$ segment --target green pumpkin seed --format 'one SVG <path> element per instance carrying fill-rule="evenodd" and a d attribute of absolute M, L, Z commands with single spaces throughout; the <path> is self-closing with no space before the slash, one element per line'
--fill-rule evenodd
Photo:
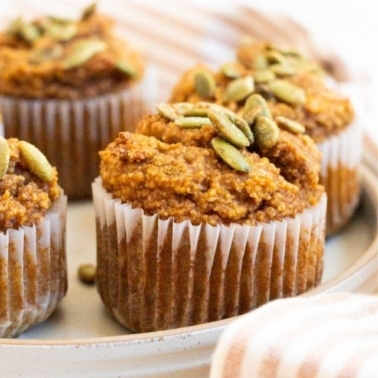
<path fill-rule="evenodd" d="M 250 143 L 248 139 L 245 135 L 236 125 L 232 123 L 226 115 L 220 112 L 209 112 L 208 117 L 219 134 L 223 138 L 234 145 L 238 147 L 246 147 L 250 145 Z"/>
<path fill-rule="evenodd" d="M 263 70 L 268 68 L 269 66 L 269 65 L 268 61 L 265 55 L 261 54 L 257 54 L 254 59 L 253 62 L 251 69 L 252 68 L 256 70 Z"/>
<path fill-rule="evenodd" d="M 18 145 L 21 155 L 31 172 L 32 172 L 42 180 L 45 181 L 52 181 L 52 168 L 50 164 L 45 156 L 38 148 L 31 144 L 25 141 L 19 141 Z"/>
<path fill-rule="evenodd" d="M 224 63 L 221 68 L 221 72 L 227 77 L 233 79 L 239 78 L 241 76 L 241 72 L 240 71 L 235 63 Z"/>
<path fill-rule="evenodd" d="M 78 275 L 81 282 L 88 284 L 93 284 L 95 283 L 96 275 L 96 269 L 95 265 L 88 263 L 84 263 L 86 264 L 81 264 L 78 269 Z"/>
<path fill-rule="evenodd" d="M 251 129 L 249 125 L 245 120 L 234 113 L 232 112 L 225 112 L 226 117 L 234 124 L 240 129 L 247 138 L 251 145 L 254 141 L 254 137 Z"/>
<path fill-rule="evenodd" d="M 257 83 L 265 83 L 274 80 L 276 77 L 275 73 L 272 70 L 268 69 L 262 69 L 264 70 L 259 70 L 253 73 L 254 81 Z"/>
<path fill-rule="evenodd" d="M 200 96 L 208 98 L 212 97 L 214 94 L 216 85 L 215 80 L 212 74 L 209 72 L 203 69 L 198 69 L 194 74 L 194 84 L 195 90 Z"/>
<path fill-rule="evenodd" d="M 237 79 L 230 82 L 226 88 L 223 97 L 223 101 L 226 102 L 234 101 L 236 102 L 240 101 L 244 99 L 254 91 L 254 81 L 252 76 L 245 76 L 247 77 Z"/>
<path fill-rule="evenodd" d="M 283 101 L 293 105 L 300 105 L 306 103 L 306 95 L 304 90 L 286 81 L 277 79 L 269 83 L 270 88 L 275 97 Z"/>
<path fill-rule="evenodd" d="M 273 63 L 285 64 L 286 63 L 286 59 L 285 58 L 279 51 L 272 50 L 265 52 L 265 56 L 268 62 L 268 63 L 272 64 Z"/>
<path fill-rule="evenodd" d="M 243 114 L 243 118 L 245 118 L 245 115 L 250 112 L 253 108 L 260 107 L 262 115 L 263 115 L 268 118 L 272 118 L 272 116 L 270 110 L 266 101 L 262 96 L 256 93 L 254 93 L 248 97 L 244 105 L 242 113 Z"/>
<path fill-rule="evenodd" d="M 30 24 L 24 24 L 21 26 L 20 33 L 21 37 L 27 42 L 29 43 L 33 43 L 35 40 L 39 38 L 40 34 L 40 32 L 38 28 L 34 25 Z"/>
<path fill-rule="evenodd" d="M 271 119 L 264 116 L 258 116 L 253 129 L 254 134 L 256 142 L 260 148 L 271 148 L 278 142 L 279 136 L 279 129 L 275 122 Z"/>
<path fill-rule="evenodd" d="M 63 42 L 72 39 L 77 33 L 78 29 L 76 24 L 72 22 L 70 23 L 63 24 L 55 23 L 51 23 L 46 29 L 46 34 L 55 40 Z"/>
<path fill-rule="evenodd" d="M 136 77 L 138 73 L 136 69 L 130 64 L 123 60 L 118 60 L 120 61 L 115 62 L 115 67 L 121 72 L 127 76 L 132 77 Z"/>
<path fill-rule="evenodd" d="M 29 62 L 32 63 L 41 63 L 53 60 L 58 59 L 62 56 L 64 51 L 63 47 L 59 44 L 54 44 L 56 45 L 49 46 L 43 49 L 33 50 L 29 58 Z"/>
<path fill-rule="evenodd" d="M 175 109 L 171 106 L 165 103 L 158 103 L 156 106 L 156 108 L 159 114 L 171 121 L 175 121 L 179 116 Z"/>
<path fill-rule="evenodd" d="M 8 143 L 6 139 L 0 136 L 0 179 L 4 176 L 7 171 L 9 163 L 10 157 L 10 151 Z"/>
<path fill-rule="evenodd" d="M 81 20 L 86 20 L 92 16 L 92 15 L 96 13 L 97 9 L 97 2 L 95 2 L 91 4 L 86 8 L 84 9 L 81 16 Z"/>
<path fill-rule="evenodd" d="M 231 167 L 237 171 L 246 172 L 246 173 L 250 172 L 250 165 L 248 162 L 239 150 L 221 138 L 216 137 L 211 140 L 212 146 L 220 158 Z"/>
<path fill-rule="evenodd" d="M 45 24 L 45 28 L 52 23 L 63 25 L 70 24 L 74 22 L 72 19 L 60 17 L 55 16 L 51 16 L 51 15 L 46 18 L 46 22 L 47 26 Z"/>
<path fill-rule="evenodd" d="M 179 125 L 180 127 L 185 129 L 200 128 L 203 126 L 208 125 L 212 125 L 212 124 L 209 118 L 205 117 L 189 117 L 181 116 L 175 120 L 175 123 Z"/>
<path fill-rule="evenodd" d="M 278 116 L 274 119 L 279 127 L 288 131 L 294 134 L 303 134 L 306 130 L 304 126 L 300 123 L 290 119 L 283 116 Z"/>
<path fill-rule="evenodd" d="M 63 66 L 67 69 L 71 69 L 81 65 L 85 63 L 97 54 L 106 50 L 107 46 L 105 42 L 99 40 L 91 39 L 83 39 L 77 41 L 73 43 L 70 50 L 70 54 L 63 60 Z"/>
<path fill-rule="evenodd" d="M 286 64 L 274 64 L 270 66 L 270 71 L 279 76 L 291 76 L 297 73 L 296 69 L 293 66 Z"/>
<path fill-rule="evenodd" d="M 243 116 L 244 120 L 247 122 L 250 127 L 253 126 L 253 125 L 256 120 L 258 116 L 262 115 L 262 108 L 261 106 L 257 106 L 253 108 L 252 108 L 246 112 Z"/>

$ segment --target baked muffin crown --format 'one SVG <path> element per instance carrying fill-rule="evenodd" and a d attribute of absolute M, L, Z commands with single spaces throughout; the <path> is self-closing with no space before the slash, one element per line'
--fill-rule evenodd
<path fill-rule="evenodd" d="M 104 15 L 98 13 L 93 5 L 84 10 L 80 19 L 68 19 L 51 16 L 47 16 L 28 22 L 20 18 L 13 21 L 6 31 L 0 34 L 0 93 L 11 96 L 30 98 L 58 98 L 71 99 L 89 97 L 126 88 L 134 83 L 144 75 L 144 62 L 139 51 L 129 46 L 126 42 L 115 35 L 113 31 L 113 21 Z"/>

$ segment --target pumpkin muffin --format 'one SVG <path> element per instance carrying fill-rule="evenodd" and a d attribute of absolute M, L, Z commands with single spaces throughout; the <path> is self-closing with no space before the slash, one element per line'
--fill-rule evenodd
<path fill-rule="evenodd" d="M 329 87 L 327 77 L 319 65 L 305 58 L 296 50 L 278 47 L 268 42 L 246 39 L 236 51 L 236 61 L 223 64 L 216 72 L 203 65 L 195 67 L 184 73 L 172 91 L 170 102 L 187 102 L 210 101 L 225 106 L 238 113 L 245 114 L 249 109 L 251 101 L 250 96 L 257 93 L 267 101 L 271 117 L 275 119 L 284 116 L 300 123 L 305 127 L 305 133 L 315 141 L 323 156 L 320 181 L 325 187 L 328 199 L 326 234 L 330 235 L 335 233 L 350 220 L 358 203 L 360 191 L 359 168 L 361 149 L 361 131 L 354 119 L 354 111 L 350 100 Z"/>
<path fill-rule="evenodd" d="M 61 183 L 70 199 L 78 199 L 90 197 L 91 191 L 91 183 L 98 172 L 98 151 L 103 148 L 123 130 L 133 130 L 141 115 L 151 109 L 150 104 L 154 83 L 152 75 L 139 51 L 135 49 L 113 32 L 113 21 L 96 11 L 96 6 L 92 5 L 83 11 L 82 16 L 76 20 L 47 16 L 28 22 L 20 18 L 16 19 L 7 30 L 0 34 L 0 105 L 3 112 L 6 136 L 24 139 L 36 145 L 59 170 Z"/>
<path fill-rule="evenodd" d="M 182 103 L 178 104 L 158 104 L 158 114 L 145 115 L 137 127 L 137 133 L 124 132 L 101 153 L 100 176 L 93 184 L 97 231 L 97 287 L 104 304 L 115 320 L 138 333 L 187 326 L 226 318 L 241 314 L 276 298 L 298 295 L 318 285 L 321 279 L 323 266 L 325 216 L 326 200 L 323 187 L 319 185 L 320 153 L 311 139 L 296 132 L 280 131 L 274 122 L 261 115 L 252 130 L 246 121 L 229 110 L 218 105 L 206 103 L 196 104 Z"/>
<path fill-rule="evenodd" d="M 0 136 L 0 337 L 14 337 L 48 318 L 56 308 L 65 295 L 67 287 L 65 247 L 65 229 L 67 198 L 57 183 L 57 170 L 51 166 L 43 154 L 30 143 L 13 138 L 7 140 Z"/>

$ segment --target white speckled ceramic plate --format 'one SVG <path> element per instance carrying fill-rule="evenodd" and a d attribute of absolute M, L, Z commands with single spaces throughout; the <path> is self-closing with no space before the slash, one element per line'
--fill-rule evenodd
<path fill-rule="evenodd" d="M 95 262 L 95 223 L 93 207 L 89 201 L 69 205 L 67 235 L 69 279 L 69 291 L 61 306 L 47 321 L 33 328 L 17 339 L 0 339 L 0 378 L 25 378 L 66 377 L 85 378 L 89 377 L 204 378 L 208 376 L 211 354 L 221 332 L 233 319 L 174 330 L 141 334 L 128 334 L 127 330 L 112 321 L 105 311 L 94 287 L 85 286 L 77 280 L 77 267 L 84 262 Z M 230 6 L 221 11 L 220 6 L 203 9 L 197 6 L 171 0 L 169 7 L 151 8 L 149 0 L 115 0 L 102 3 L 103 8 L 118 21 L 133 43 L 137 43 L 145 50 L 147 58 L 161 70 L 161 87 L 165 94 L 175 80 L 178 74 L 198 61 L 205 61 L 210 64 L 228 57 L 241 33 L 247 33 L 252 24 L 247 20 L 255 14 Z M 363 189 L 361 206 L 353 220 L 341 233 L 327 241 L 323 282 L 318 288 L 305 295 L 313 295 L 329 291 L 377 292 L 377 266 L 378 250 L 377 227 L 377 147 L 369 140 L 365 140 L 365 160 L 362 170 Z M 43 0 L 14 0 L 20 6 L 11 8 L 15 14 L 20 11 L 30 14 L 52 12 L 62 14 L 73 9 L 78 10 L 89 2 L 82 0 L 64 0 L 57 2 L 47 2 Z M 282 41 L 288 25 L 273 25 L 263 18 L 260 30 L 271 32 Z M 302 30 L 297 28 L 287 40 L 302 45 L 307 42 Z"/>

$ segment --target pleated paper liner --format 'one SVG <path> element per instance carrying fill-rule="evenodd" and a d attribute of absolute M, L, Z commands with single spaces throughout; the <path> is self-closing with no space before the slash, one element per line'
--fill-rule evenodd
<path fill-rule="evenodd" d="M 120 131 L 134 131 L 136 124 L 144 114 L 153 111 L 156 102 L 157 90 L 156 70 L 152 67 L 146 70 L 145 76 L 141 82 L 126 90 L 89 99 L 77 100 L 30 100 L 5 97 L 0 97 L 0 106 L 4 118 L 5 134 L 7 138 L 14 137 L 30 142 L 39 148 L 46 156 L 52 165 L 57 167 L 59 174 L 59 183 L 64 189 L 69 199 L 85 199 L 91 197 L 91 184 L 98 174 L 99 160 L 98 152 L 115 139 Z"/>
<path fill-rule="evenodd" d="M 49 317 L 64 297 L 67 287 L 67 274 L 65 248 L 65 233 L 67 197 L 62 194 L 41 222 L 30 227 L 25 226 L 18 229 L 11 229 L 4 233 L 0 233 L 0 337 L 5 338 L 14 337 L 22 333 L 32 326 L 43 321 Z"/>
<path fill-rule="evenodd" d="M 322 161 L 322 166 L 320 174 L 320 183 L 325 186 L 328 199 L 327 206 L 326 231 L 327 236 L 334 234 L 350 221 L 359 202 L 360 194 L 360 172 L 362 144 L 362 132 L 358 122 L 350 126 L 339 134 L 331 137 L 317 146 L 323 154 Z"/>
<path fill-rule="evenodd" d="M 174 328 L 209 322 L 242 314 L 273 299 L 298 295 L 318 285 L 321 279 L 323 267 L 326 199 L 324 194 L 318 205 L 308 209 L 294 218 L 287 218 L 282 221 L 262 224 L 253 227 L 234 224 L 227 226 L 220 224 L 214 227 L 208 224 L 194 226 L 188 220 L 177 224 L 171 219 L 161 220 L 156 216 L 144 216 L 142 209 L 132 209 L 129 204 L 122 204 L 103 189 L 101 179 L 97 178 L 92 187 L 95 207 L 97 234 L 97 288 L 105 306 L 116 321 L 136 332 L 144 332 Z"/>

